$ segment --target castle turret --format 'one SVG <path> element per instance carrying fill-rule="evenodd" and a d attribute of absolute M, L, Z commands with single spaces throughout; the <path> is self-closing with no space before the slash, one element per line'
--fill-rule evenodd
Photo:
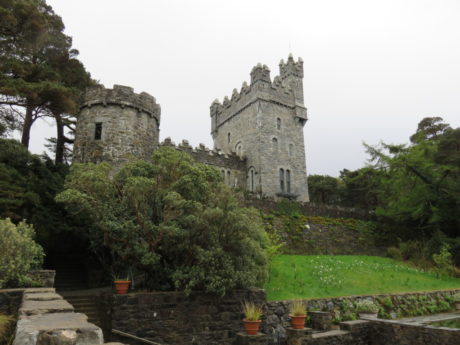
<path fill-rule="evenodd" d="M 292 55 L 290 54 L 286 63 L 282 59 L 279 64 L 281 82 L 292 89 L 296 106 L 296 115 L 299 121 L 304 125 L 307 120 L 307 116 L 306 109 L 304 105 L 303 80 L 304 75 L 303 66 L 303 60 L 299 57 L 296 63 Z"/>
<path fill-rule="evenodd" d="M 252 70 L 250 76 L 251 74 L 251 85 L 255 84 L 257 82 L 264 82 L 270 84 L 271 84 L 270 73 L 268 66 L 264 65 L 263 65 L 259 63 Z"/>
<path fill-rule="evenodd" d="M 159 145 L 159 130 L 161 110 L 154 97 L 144 92 L 137 95 L 131 87 L 114 85 L 113 89 L 107 89 L 102 86 L 88 88 L 82 98 L 77 124 L 74 147 L 74 162 L 92 162 L 96 163 L 106 161 L 117 165 L 132 159 L 150 159 L 153 151 Z"/>

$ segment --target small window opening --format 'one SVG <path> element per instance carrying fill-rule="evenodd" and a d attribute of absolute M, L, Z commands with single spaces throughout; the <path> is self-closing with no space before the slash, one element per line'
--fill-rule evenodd
<path fill-rule="evenodd" d="M 232 142 L 231 141 L 231 135 L 232 134 L 228 133 L 228 143 Z"/>
<path fill-rule="evenodd" d="M 95 130 L 94 139 L 96 140 L 100 140 L 102 135 L 102 123 L 96 123 L 95 126 Z"/>
<path fill-rule="evenodd" d="M 291 181 L 290 170 L 286 170 L 286 192 L 289 193 L 291 192 Z"/>
<path fill-rule="evenodd" d="M 281 119 L 279 118 L 277 118 L 277 129 L 280 130 L 281 128 Z"/>
<path fill-rule="evenodd" d="M 273 150 L 274 152 L 278 152 L 278 140 L 275 138 L 273 138 L 272 141 Z"/>
<path fill-rule="evenodd" d="M 254 170 L 252 168 L 250 171 L 250 191 L 253 192 L 254 192 L 255 188 L 254 174 Z"/>
<path fill-rule="evenodd" d="M 227 184 L 230 185 L 231 185 L 231 175 L 230 171 L 227 171 Z"/>
<path fill-rule="evenodd" d="M 284 169 L 279 169 L 279 176 L 280 186 L 280 190 L 283 194 L 285 190 L 284 173 Z"/>
<path fill-rule="evenodd" d="M 289 144 L 288 149 L 289 156 L 292 156 L 293 154 L 293 144 Z"/>

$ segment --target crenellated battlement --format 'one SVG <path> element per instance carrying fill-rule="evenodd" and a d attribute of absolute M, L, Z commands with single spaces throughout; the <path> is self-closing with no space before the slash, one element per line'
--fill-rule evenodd
<path fill-rule="evenodd" d="M 304 77 L 303 66 L 303 60 L 299 57 L 297 62 L 296 63 L 293 57 L 290 53 L 287 62 L 285 63 L 283 59 L 281 60 L 279 64 L 280 72 L 280 77 L 284 80 L 289 76 L 294 76 L 299 78 L 303 78 Z"/>
<path fill-rule="evenodd" d="M 225 96 L 222 103 L 217 99 L 214 100 L 210 108 L 211 117 L 213 117 L 212 126 L 212 133 L 222 124 L 246 108 L 257 100 L 264 100 L 268 102 L 273 102 L 282 106 L 294 109 L 296 105 L 293 92 L 290 86 L 283 82 L 283 77 L 276 75 L 272 82 L 270 78 L 270 71 L 268 67 L 259 63 L 251 70 L 251 82 L 250 86 L 245 80 L 242 85 L 239 91 L 234 88 L 231 97 Z M 284 68 L 292 69 L 290 59 L 287 64 L 283 64 Z M 294 63 L 296 70 L 300 68 L 301 60 L 299 59 L 300 62 Z"/>
<path fill-rule="evenodd" d="M 218 157 L 221 159 L 225 159 L 231 161 L 245 162 L 245 160 L 237 155 L 234 151 L 230 154 L 224 154 L 221 150 L 215 149 L 211 149 L 207 148 L 204 144 L 199 144 L 199 146 L 195 148 L 189 144 L 188 140 L 183 139 L 181 143 L 177 144 L 172 141 L 170 137 L 166 137 L 160 146 L 170 147 L 182 151 L 214 157 Z"/>
<path fill-rule="evenodd" d="M 155 98 L 149 94 L 145 92 L 138 94 L 134 93 L 133 88 L 120 85 L 114 85 L 112 89 L 108 89 L 101 85 L 100 85 L 87 88 L 82 98 L 81 105 L 80 104 L 81 109 L 87 107 L 91 107 L 95 105 L 101 105 L 105 106 L 110 105 L 118 105 L 123 108 L 126 107 L 132 107 L 138 110 L 146 113 L 157 120 L 158 124 L 160 123 L 161 109 L 160 105 L 156 103 Z"/>

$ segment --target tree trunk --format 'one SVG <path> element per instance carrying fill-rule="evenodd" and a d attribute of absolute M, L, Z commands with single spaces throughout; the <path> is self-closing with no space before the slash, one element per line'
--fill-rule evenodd
<path fill-rule="evenodd" d="M 29 147 L 30 135 L 31 128 L 34 121 L 33 116 L 33 111 L 34 107 L 30 105 L 26 105 L 26 111 L 23 126 L 21 142 L 23 146 L 27 148 Z"/>
<path fill-rule="evenodd" d="M 65 142 L 64 129 L 64 125 L 62 119 L 61 114 L 57 113 L 53 113 L 54 116 L 56 121 L 57 131 L 56 149 L 55 152 L 55 162 L 56 164 L 63 163 L 64 157 Z"/>

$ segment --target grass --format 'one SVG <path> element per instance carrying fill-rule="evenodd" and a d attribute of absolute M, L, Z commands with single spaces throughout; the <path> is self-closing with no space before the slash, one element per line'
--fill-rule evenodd
<path fill-rule="evenodd" d="M 411 267 L 400 262 L 387 258 L 372 256 L 337 256 L 317 255 L 313 256 L 291 255 L 280 255 L 273 258 L 270 270 L 270 280 L 265 284 L 268 300 L 280 300 L 317 298 L 341 296 L 422 291 L 460 288 L 460 279 L 448 277 L 437 278 L 435 274 Z"/>
<path fill-rule="evenodd" d="M 14 320 L 11 316 L 0 314 L 0 344 L 5 344 L 10 343 L 11 333 L 13 329 L 12 324 Z"/>

